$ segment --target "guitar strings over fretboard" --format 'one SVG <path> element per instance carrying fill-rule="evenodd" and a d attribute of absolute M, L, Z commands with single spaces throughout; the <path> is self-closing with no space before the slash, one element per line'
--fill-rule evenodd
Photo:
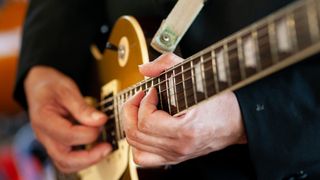
<path fill-rule="evenodd" d="M 116 95 L 108 98 L 104 97 L 100 104 L 102 112 L 108 112 L 115 122 L 116 134 L 117 139 L 121 139 L 125 136 L 120 119 L 119 114 L 121 106 L 132 96 L 141 90 L 146 91 L 153 87 L 157 89 L 159 100 L 159 108 L 167 112 L 172 115 L 179 113 L 212 96 L 226 90 L 234 90 L 265 76 L 303 59 L 319 51 L 320 49 L 319 41 L 320 17 L 320 0 L 301 0 L 290 5 L 254 24 L 242 30 L 194 55 L 182 62 L 168 69 L 157 77 L 147 79 L 137 84 L 122 91 Z M 298 57 L 299 55 L 300 59 L 294 57 Z"/>

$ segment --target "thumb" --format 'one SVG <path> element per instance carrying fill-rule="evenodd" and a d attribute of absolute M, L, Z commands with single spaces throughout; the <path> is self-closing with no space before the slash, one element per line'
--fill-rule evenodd
<path fill-rule="evenodd" d="M 167 53 L 162 55 L 153 61 L 149 63 L 144 64 L 139 66 L 139 69 L 140 73 L 144 75 L 144 76 L 153 77 L 157 76 L 162 72 L 167 69 L 183 61 L 183 59 L 176 55 L 172 53 Z"/>
<path fill-rule="evenodd" d="M 60 95 L 61 100 L 64 106 L 75 119 L 76 120 L 80 123 L 84 125 L 96 127 L 102 126 L 106 121 L 107 120 L 107 116 L 90 105 L 86 103 L 85 99 L 84 98 L 81 94 L 79 90 L 73 86 L 71 86 L 71 87 L 67 92 L 69 93 L 63 93 L 63 95 Z"/>

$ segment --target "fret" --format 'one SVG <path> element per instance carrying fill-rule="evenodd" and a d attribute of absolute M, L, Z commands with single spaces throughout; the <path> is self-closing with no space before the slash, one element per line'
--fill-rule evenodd
<path fill-rule="evenodd" d="M 225 56 L 224 49 L 225 48 L 221 47 L 217 49 L 215 53 L 216 57 L 215 56 L 217 70 L 218 82 L 219 91 L 222 91 L 228 87 L 228 80 L 226 66 Z"/>
<path fill-rule="evenodd" d="M 291 39 L 292 45 L 292 51 L 295 52 L 298 50 L 297 38 L 296 31 L 296 23 L 294 17 L 294 16 L 291 12 L 287 17 L 287 23 L 288 25 L 289 35 Z M 304 20 L 307 21 L 307 19 Z"/>
<path fill-rule="evenodd" d="M 279 60 L 283 60 L 292 54 L 293 50 L 293 42 L 291 38 L 288 21 L 288 16 L 283 17 L 275 21 L 276 32 L 277 48 L 278 52 Z"/>
<path fill-rule="evenodd" d="M 160 93 L 162 97 L 162 107 L 164 111 L 169 112 L 169 103 L 168 101 L 170 100 L 168 100 L 166 80 L 165 74 L 161 74 L 163 75 L 160 75 L 159 82 L 160 90 L 159 94 Z"/>
<path fill-rule="evenodd" d="M 126 102 L 128 98 L 128 93 L 126 91 L 124 94 L 124 102 Z"/>
<path fill-rule="evenodd" d="M 242 37 L 243 41 L 243 55 L 245 71 L 246 77 L 249 77 L 257 73 L 257 63 L 256 48 L 253 36 L 252 37 L 252 33 L 248 33 Z"/>
<path fill-rule="evenodd" d="M 269 40 L 271 48 L 271 52 L 272 60 L 273 64 L 276 64 L 279 60 L 277 44 L 276 33 L 275 23 L 273 21 L 272 19 L 272 21 L 268 23 L 268 28 Z"/>
<path fill-rule="evenodd" d="M 231 40 L 227 45 L 228 62 L 229 66 L 230 78 L 231 83 L 229 84 L 235 84 L 241 80 L 241 72 L 239 63 L 239 59 L 238 50 L 237 41 L 235 40 Z"/>
<path fill-rule="evenodd" d="M 309 25 L 308 15 L 307 11 L 306 6 L 302 6 L 293 11 L 293 17 L 295 22 L 295 26 L 296 38 L 298 48 L 302 50 L 303 49 L 307 47 L 312 43 Z"/>
<path fill-rule="evenodd" d="M 114 98 L 114 112 L 115 116 L 116 128 L 117 140 L 120 140 L 122 137 L 122 129 L 121 127 L 122 123 L 120 121 L 120 117 L 118 108 L 119 108 L 117 100 L 117 98 Z"/>
<path fill-rule="evenodd" d="M 173 71 L 169 71 L 165 73 L 167 74 L 166 75 L 167 87 L 168 88 L 167 91 L 169 99 L 168 101 L 169 103 L 169 111 L 172 116 L 173 114 L 177 113 L 176 96 L 175 84 L 177 84 L 174 81 L 174 76 Z"/>
<path fill-rule="evenodd" d="M 203 71 L 205 84 L 206 88 L 205 92 L 207 92 L 207 97 L 209 97 L 215 94 L 216 93 L 215 84 L 215 79 L 213 71 L 212 62 L 213 60 L 211 55 L 211 51 L 208 52 L 202 56 L 203 58 L 203 66 L 204 70 Z"/>
<path fill-rule="evenodd" d="M 191 71 L 192 71 L 190 62 L 188 62 L 183 64 L 183 72 L 184 86 L 185 92 L 186 106 L 187 108 L 190 107 L 195 104 L 195 100 L 193 90 L 192 74 Z"/>
<path fill-rule="evenodd" d="M 204 72 L 205 74 L 204 60 L 204 56 L 202 55 L 201 54 L 200 59 L 201 75 L 202 85 L 203 83 L 204 95 L 204 99 L 207 99 L 208 98 L 207 85 L 205 80 L 205 76 Z"/>
<path fill-rule="evenodd" d="M 174 97 L 175 105 L 174 109 L 175 107 L 175 112 L 174 114 L 178 113 L 179 111 L 178 95 L 177 89 L 176 74 L 175 69 L 174 68 L 172 71 L 172 78 L 171 76 L 173 84 L 171 85 L 174 87 L 172 87 L 174 90 Z"/>
<path fill-rule="evenodd" d="M 134 89 L 131 88 L 129 91 L 130 93 L 130 97 L 132 97 L 135 93 L 134 94 Z"/>
<path fill-rule="evenodd" d="M 194 79 L 193 79 L 194 81 L 195 101 L 198 102 L 202 101 L 204 98 L 205 100 L 204 89 L 205 88 L 203 82 L 201 65 L 201 61 L 200 57 L 198 57 L 194 59 L 191 61 L 192 68 L 192 71 Z"/>
<path fill-rule="evenodd" d="M 319 21 L 317 19 L 317 13 L 316 4 L 315 0 L 311 0 L 307 5 L 307 11 L 308 23 L 311 36 L 311 41 L 313 42 L 317 42 L 315 41 L 319 40 L 319 36 L 320 32 L 319 27 Z"/>
<path fill-rule="evenodd" d="M 218 72 L 217 67 L 215 52 L 214 50 L 211 51 L 212 61 L 212 69 L 214 77 L 215 90 L 217 94 L 219 91 L 219 86 L 218 77 L 217 70 Z"/>
<path fill-rule="evenodd" d="M 136 93 L 140 91 L 141 87 L 140 88 L 140 83 L 138 83 L 135 88 L 135 91 Z"/>
<path fill-rule="evenodd" d="M 269 28 L 267 24 L 263 24 L 265 25 L 261 25 L 257 30 L 257 48 L 259 52 L 260 65 L 261 69 L 262 70 L 272 66 L 273 63 L 272 58 L 272 52 L 270 38 Z"/>
<path fill-rule="evenodd" d="M 121 109 L 122 105 L 120 100 L 120 96 L 117 96 L 117 98 L 115 98 L 115 100 L 117 103 L 117 116 L 119 120 L 119 126 L 118 124 L 119 129 L 118 129 L 120 137 L 121 138 L 122 138 L 126 135 L 124 135 L 122 124 L 123 126 L 122 122 L 119 109 Z"/>
<path fill-rule="evenodd" d="M 195 103 L 199 102 L 197 101 L 197 97 L 196 84 L 194 77 L 195 79 L 194 69 L 194 65 L 192 60 L 190 63 L 191 65 L 191 69 L 190 67 L 191 73 L 191 78 L 193 86 L 192 85 L 193 89 L 192 87 L 193 91 L 193 93 L 194 97 L 193 95 Z"/>
<path fill-rule="evenodd" d="M 241 79 L 245 79 L 246 77 L 245 65 L 244 60 L 243 49 L 242 45 L 243 46 L 242 38 L 239 35 L 237 38 L 238 55 L 239 65 L 240 69 Z"/>
<path fill-rule="evenodd" d="M 168 112 L 171 116 L 171 102 L 170 89 L 168 77 L 168 75 L 169 74 L 165 73 L 165 82 L 166 88 L 165 86 L 166 90 L 167 91 L 165 91 L 167 95 L 168 108 Z"/>
<path fill-rule="evenodd" d="M 189 107 L 187 101 L 187 94 L 185 82 L 186 82 L 185 77 L 184 73 L 185 74 L 184 66 L 181 66 L 182 74 L 182 78 L 183 92 L 184 99 L 185 103 L 185 108 L 186 106 L 185 110 L 186 109 Z"/>
<path fill-rule="evenodd" d="M 227 79 L 227 81 L 228 87 L 232 85 L 230 67 L 229 63 L 228 48 L 227 44 L 224 44 L 223 47 L 223 53 L 225 68 Z"/>
<path fill-rule="evenodd" d="M 152 86 L 156 88 L 158 93 L 159 99 L 158 106 L 157 104 L 158 109 L 164 110 L 162 109 L 164 109 L 163 104 L 163 99 L 160 86 L 160 79 L 161 78 L 157 77 L 153 79 L 152 82 Z"/>
<path fill-rule="evenodd" d="M 255 29 L 253 29 L 251 35 L 253 39 L 254 50 L 255 50 L 254 52 L 256 64 L 256 71 L 259 72 L 261 71 L 261 64 L 260 53 L 259 49 L 257 36 L 258 36 L 257 34 L 257 30 Z"/>
<path fill-rule="evenodd" d="M 177 104 L 177 108 L 178 112 L 180 112 L 186 109 L 185 96 L 184 90 L 185 92 L 185 90 L 183 82 L 184 81 L 182 73 L 182 66 L 179 66 L 174 69 L 175 78 L 176 86 L 175 84 L 176 92 Z"/>
<path fill-rule="evenodd" d="M 153 82 L 151 78 L 149 78 L 146 83 L 146 88 L 149 89 L 153 86 L 152 83 Z"/>
<path fill-rule="evenodd" d="M 146 85 L 145 82 L 141 82 L 140 86 L 143 91 L 147 90 L 146 89 Z"/>

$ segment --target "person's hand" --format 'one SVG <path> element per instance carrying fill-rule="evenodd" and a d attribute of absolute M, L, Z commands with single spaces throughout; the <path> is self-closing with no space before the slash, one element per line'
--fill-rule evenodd
<path fill-rule="evenodd" d="M 89 144 L 95 141 L 99 134 L 100 127 L 106 122 L 107 118 L 103 113 L 98 111 L 94 108 L 86 104 L 79 90 L 74 81 L 52 68 L 41 66 L 36 66 L 31 69 L 24 82 L 25 89 L 29 110 L 29 114 L 32 127 L 37 138 L 43 145 L 59 170 L 67 173 L 77 171 L 87 167 L 99 161 L 111 151 L 111 146 L 106 143 L 99 144 L 88 150 L 72 150 L 73 146 Z M 70 121 L 78 121 L 76 125 Z"/>
<path fill-rule="evenodd" d="M 193 158 L 205 155 L 211 152 L 217 151 L 234 144 L 241 144 L 246 143 L 246 138 L 239 106 L 236 98 L 234 92 L 226 92 L 218 95 L 186 111 L 186 113 L 178 117 L 171 116 L 166 112 L 157 109 L 158 98 L 156 89 L 153 88 L 145 95 L 142 90 L 132 97 L 123 105 L 121 114 L 128 143 L 133 147 L 133 154 L 135 163 L 141 166 L 147 167 L 174 164 Z M 140 72 L 146 76 L 157 76 L 166 69 L 183 60 L 173 54 L 165 54 L 153 62 L 140 66 Z"/>

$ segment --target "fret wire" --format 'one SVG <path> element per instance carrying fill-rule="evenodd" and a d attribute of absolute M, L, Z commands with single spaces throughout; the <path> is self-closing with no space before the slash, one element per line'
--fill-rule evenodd
<path fill-rule="evenodd" d="M 294 19 L 294 17 L 292 13 L 293 12 L 288 12 L 288 15 L 286 17 L 286 23 L 289 30 L 289 32 L 288 33 L 292 42 L 294 52 L 295 51 L 299 50 L 298 49 L 297 37 L 295 27 L 295 23 L 296 23 Z"/>
<path fill-rule="evenodd" d="M 176 82 L 175 69 L 172 71 L 172 80 L 174 81 L 173 86 L 174 91 L 176 94 L 177 90 L 176 85 L 177 83 Z M 177 95 L 174 95 L 175 100 L 176 102 L 176 106 L 177 112 L 181 112 L 179 110 L 179 107 L 177 99 Z"/>
<path fill-rule="evenodd" d="M 246 78 L 246 74 L 244 62 L 244 58 L 242 44 L 242 39 L 241 37 L 237 37 L 238 54 L 239 63 L 241 78 L 242 80 Z"/>
<path fill-rule="evenodd" d="M 227 76 L 228 86 L 231 86 L 232 85 L 231 78 L 230 66 L 229 61 L 228 48 L 227 44 L 224 44 L 223 47 L 224 64 L 225 67 L 224 68 L 226 72 Z"/>
<path fill-rule="evenodd" d="M 177 84 L 178 85 L 187 81 L 193 78 L 191 77 L 188 78 L 184 80 L 182 80 L 184 81 Z M 163 92 L 167 92 L 168 90 L 169 89 L 164 89 L 160 92 L 162 93 Z M 210 69 L 211 71 L 211 68 L 207 68 L 204 70 L 209 70 Z M 169 95 L 173 95 L 175 94 L 171 94 Z M 185 86 L 184 89 L 186 89 Z M 196 82 L 198 82 L 197 80 Z"/>
<path fill-rule="evenodd" d="M 193 88 L 191 87 L 184 89 L 188 91 L 189 90 L 193 91 Z M 178 92 L 173 95 L 178 95 L 182 93 L 182 91 L 180 92 Z M 208 83 L 209 86 L 214 84 L 214 82 L 210 82 L 212 83 Z M 186 98 L 194 96 L 191 94 L 187 96 L 186 97 Z M 188 107 L 186 107 L 186 109 L 190 107 L 192 107 L 190 106 Z M 212 94 L 212 96 L 213 96 L 213 95 Z M 200 101 L 199 100 L 199 102 L 200 102 Z"/>
<path fill-rule="evenodd" d="M 163 104 L 163 100 L 161 92 L 160 94 L 161 90 L 161 82 L 160 77 L 156 77 L 158 78 L 158 82 L 157 86 L 159 86 L 159 92 L 160 106 L 162 110 L 164 109 Z"/>
<path fill-rule="evenodd" d="M 112 108 L 115 109 L 114 112 L 116 127 L 116 131 L 117 129 L 116 134 L 119 141 L 122 137 L 121 135 L 120 124 L 120 120 L 118 110 L 118 106 L 117 106 L 118 104 L 116 100 L 118 98 L 114 98 L 114 103 L 116 108 Z"/>
<path fill-rule="evenodd" d="M 182 81 L 184 93 L 185 105 L 186 108 L 188 108 L 187 97 L 186 93 L 185 89 L 186 91 L 185 82 L 186 82 L 185 79 L 185 73 L 180 74 L 182 75 Z M 184 69 L 184 66 L 181 66 L 181 70 L 183 73 Z"/>
<path fill-rule="evenodd" d="M 216 47 L 222 46 L 221 45 L 222 43 L 229 40 L 230 39 L 235 39 L 235 37 L 240 35 L 247 34 L 253 26 L 258 27 L 262 24 L 264 24 L 268 21 L 269 21 L 275 17 L 277 18 L 283 16 L 285 13 L 283 9 L 282 11 L 275 14 L 273 16 L 267 17 L 250 26 L 235 34 L 228 37 L 223 40 L 218 42 L 219 43 L 214 44 L 206 49 L 200 52 L 199 53 L 208 52 L 209 52 L 208 48 L 213 49 Z M 284 10 L 286 10 L 292 11 L 298 9 L 302 4 L 297 3 L 295 4 L 297 5 L 288 7 Z M 194 55 L 187 59 L 183 62 L 181 63 L 184 64 L 189 62 L 194 59 L 192 58 L 198 55 L 199 57 L 198 52 L 197 54 Z M 169 71 L 182 64 L 178 64 L 171 67 L 172 68 L 166 69 Z"/>
<path fill-rule="evenodd" d="M 202 80 L 203 83 L 202 83 L 204 87 L 203 86 L 204 90 L 205 98 L 208 98 L 208 94 L 207 89 L 208 87 L 206 83 L 205 76 L 205 71 L 204 62 L 204 58 L 202 55 L 200 58 L 200 66 L 202 70 L 201 74 Z"/>
<path fill-rule="evenodd" d="M 258 46 L 259 44 L 258 43 L 259 41 L 257 35 L 258 37 L 257 31 L 258 30 L 254 29 L 251 35 L 254 41 L 255 51 L 256 68 L 257 72 L 260 72 L 262 69 L 260 54 L 259 46 Z"/>
<path fill-rule="evenodd" d="M 272 26 L 275 26 L 270 24 L 268 25 L 269 29 L 268 27 L 269 32 L 268 30 L 269 38 L 271 40 L 268 41 L 262 41 L 258 44 L 262 45 L 265 44 L 261 42 L 265 42 L 266 44 L 270 41 L 270 45 L 272 54 L 273 57 L 274 55 L 274 53 L 272 52 L 276 51 L 271 49 L 275 49 L 272 47 L 276 47 L 275 45 L 271 45 L 273 41 L 272 39 L 273 39 L 272 37 L 274 33 L 272 29 L 273 29 Z M 100 103 L 101 106 L 108 102 L 112 101 L 112 97 L 109 97 L 109 98 L 102 100 Z M 241 62 L 242 56 L 241 58 L 241 54 L 242 53 L 238 52 L 240 63 L 240 67 L 242 63 Z M 187 68 L 189 69 L 184 70 L 178 74 L 176 75 L 180 75 L 180 74 L 185 72 L 186 70 L 190 70 L 190 68 Z M 259 39 L 262 39 L 262 37 L 266 37 L 268 36 L 263 36 L 261 35 Z M 203 61 L 212 60 L 212 58 L 211 58 L 207 59 Z M 124 93 L 130 90 L 131 89 L 127 90 L 121 93 Z M 136 90 L 136 88 L 132 88 L 132 90 Z M 238 38 L 238 42 L 240 40 L 241 42 L 241 39 Z M 239 51 L 241 51 L 241 48 L 238 48 Z M 242 47 L 239 44 L 237 45 L 240 47 Z M 233 48 L 231 49 L 235 49 L 234 47 L 235 47 L 234 45 Z M 242 71 L 242 68 L 239 69 Z M 234 53 L 232 54 L 236 54 L 238 53 Z M 154 79 L 149 78 L 152 80 Z M 274 56 L 273 59 L 275 59 Z M 266 34 L 268 33 L 263 33 Z M 137 85 L 136 87 L 138 87 Z"/>
<path fill-rule="evenodd" d="M 311 0 L 307 5 L 307 13 L 309 29 L 311 35 L 311 39 L 313 42 L 313 43 L 317 41 L 319 38 L 319 24 L 317 19 L 318 15 L 317 17 L 316 3 L 315 0 Z"/>
<path fill-rule="evenodd" d="M 116 114 L 117 113 L 118 120 L 119 119 L 118 123 L 119 127 L 118 130 L 120 138 L 124 137 L 123 136 L 121 126 L 121 120 L 119 111 L 118 110 L 119 110 L 118 108 Z M 116 99 L 117 105 L 117 107 L 121 107 L 122 106 L 121 101 L 122 103 L 121 99 L 121 95 L 123 94 L 119 94 L 119 97 L 118 95 Z"/>
<path fill-rule="evenodd" d="M 271 35 L 276 33 L 271 31 L 276 31 L 271 29 L 275 28 L 271 26 L 275 26 L 273 22 L 273 25 L 269 23 L 269 25 L 267 25 L 268 32 L 266 33 L 262 33 L 258 38 L 257 36 L 257 40 L 266 39 L 264 38 L 269 36 L 270 37 L 269 39 L 271 48 L 276 46 L 272 45 L 271 45 L 273 41 L 271 36 L 273 36 Z M 229 48 L 229 51 L 236 49 L 238 47 L 234 45 L 234 46 L 231 47 L 233 48 Z M 185 60 L 187 61 L 177 64 L 180 66 L 188 62 L 190 62 L 190 59 L 189 61 Z M 259 44 L 262 45 L 261 41 Z M 238 48 L 239 49 L 241 50 L 241 48 Z M 239 38 L 240 37 L 236 38 L 239 39 Z M 164 72 L 165 73 L 168 71 Z M 144 82 L 146 81 L 141 81 Z M 263 42 L 265 42 L 264 40 Z M 210 52 L 209 50 L 208 52 Z M 191 60 L 193 60 L 192 58 Z"/>
<path fill-rule="evenodd" d="M 236 48 L 236 46 L 233 47 L 233 48 L 229 48 L 230 50 Z M 186 61 L 182 63 L 183 64 L 187 63 L 188 61 Z M 270 32 L 268 33 L 270 37 L 270 35 L 274 33 L 270 33 Z M 270 25 L 270 22 L 268 26 L 269 27 L 273 25 Z M 181 63 L 180 64 L 178 64 L 180 67 Z M 268 28 L 268 29 L 272 29 L 272 28 Z M 264 36 L 260 36 L 260 37 L 264 37 Z M 208 51 L 209 53 L 210 51 Z M 267 34 L 267 33 L 264 33 Z M 269 41 L 272 42 L 272 41 Z M 260 39 L 262 39 L 260 38 Z M 189 61 L 191 61 L 189 60 Z M 296 22 L 297 23 L 297 22 Z M 272 31 L 272 30 L 271 30 Z M 191 59 L 192 60 L 192 59 Z"/>
<path fill-rule="evenodd" d="M 214 79 L 215 84 L 215 88 L 216 92 L 219 92 L 219 86 L 217 74 L 217 69 L 216 62 L 215 51 L 213 50 L 211 51 L 212 63 L 212 68 Z"/>
<path fill-rule="evenodd" d="M 194 65 L 193 62 L 195 61 L 191 61 L 191 65 L 190 63 L 191 67 L 191 74 L 193 87 L 194 97 L 195 103 L 199 102 L 198 101 L 197 97 L 197 93 L 196 89 L 195 89 L 197 85 L 195 83 L 194 77 L 195 77 L 193 69 L 194 69 Z"/>
<path fill-rule="evenodd" d="M 170 103 L 171 98 L 169 94 L 170 94 L 169 90 L 170 91 L 168 87 L 168 82 L 169 84 L 168 79 L 168 75 L 169 74 L 165 73 L 165 80 L 167 91 L 166 90 L 167 94 L 167 98 L 168 96 L 167 100 L 168 104 L 167 102 L 168 106 L 169 113 L 171 116 L 171 101 Z"/>
<path fill-rule="evenodd" d="M 275 64 L 279 61 L 278 48 L 276 36 L 275 22 L 273 21 L 268 23 L 271 23 L 268 26 L 269 38 L 271 50 L 273 64 Z"/>

